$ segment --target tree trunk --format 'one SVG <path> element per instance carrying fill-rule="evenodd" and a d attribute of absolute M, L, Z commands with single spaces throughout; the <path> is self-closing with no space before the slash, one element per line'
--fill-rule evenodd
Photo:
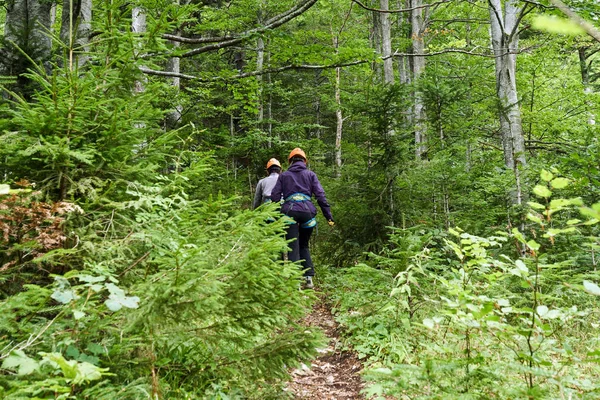
<path fill-rule="evenodd" d="M 424 44 L 424 39 L 423 37 L 425 25 L 425 21 L 423 13 L 423 8 L 415 8 L 422 6 L 422 0 L 411 0 L 411 28 L 412 53 L 415 54 L 412 58 L 412 76 L 415 86 L 412 116 L 415 132 L 415 155 L 418 160 L 425 158 L 427 150 L 426 144 L 427 140 L 425 118 L 425 110 L 422 93 L 417 87 L 418 81 L 425 69 Z"/>
<path fill-rule="evenodd" d="M 516 191 L 512 197 L 513 204 L 522 204 L 522 198 L 520 185 L 519 166 L 526 166 L 525 148 L 520 109 L 516 84 L 516 58 L 518 47 L 518 14 L 523 11 L 518 8 L 515 0 L 506 0 L 505 5 L 505 13 L 503 13 L 501 0 L 489 0 L 490 19 L 491 25 L 490 29 L 493 49 L 495 57 L 496 89 L 499 107 L 500 131 L 503 149 L 505 166 L 516 173 Z"/>
<path fill-rule="evenodd" d="M 343 117 L 341 105 L 341 67 L 336 67 L 335 84 L 336 116 L 336 125 L 335 148 L 335 158 L 336 176 L 341 177 L 342 155 L 341 143 L 343 130 Z M 334 36 L 334 46 L 336 54 L 339 52 L 339 40 L 338 36 Z"/>
<path fill-rule="evenodd" d="M 134 7 L 132 10 L 132 32 L 135 34 L 142 34 L 146 32 L 146 14 L 142 7 Z M 134 91 L 139 94 L 145 90 L 145 81 L 136 81 Z M 137 51 L 135 56 L 138 56 Z"/>
<path fill-rule="evenodd" d="M 584 87 L 584 93 L 586 96 L 593 93 L 593 89 L 591 85 L 597 78 L 597 74 L 594 74 L 596 79 L 592 79 L 591 67 L 593 60 L 587 60 L 598 51 L 592 51 L 588 54 L 589 47 L 583 46 L 578 48 L 578 51 L 582 83 Z M 595 125 L 595 113 L 588 108 L 588 125 Z"/>
<path fill-rule="evenodd" d="M 398 62 L 399 80 L 401 84 L 406 84 L 410 83 L 410 61 L 408 57 L 404 56 L 398 57 Z M 398 31 L 402 33 L 404 39 L 405 26 L 406 22 L 404 13 L 400 13 L 397 18 Z M 407 8 L 410 4 L 410 0 L 402 0 L 397 3 L 397 9 Z"/>
<path fill-rule="evenodd" d="M 69 64 L 69 68 L 72 69 L 77 65 L 82 65 L 87 61 L 87 57 L 81 54 L 88 51 L 88 45 L 91 32 L 92 4 L 92 0 L 63 0 L 61 19 L 61 27 L 59 36 L 62 43 L 67 47 Z"/>
<path fill-rule="evenodd" d="M 380 20 L 383 62 L 384 82 L 387 84 L 394 84 L 394 68 L 392 54 L 391 26 L 389 13 L 380 13 L 379 20 Z M 389 10 L 389 0 L 380 0 L 380 9 L 385 11 Z"/>

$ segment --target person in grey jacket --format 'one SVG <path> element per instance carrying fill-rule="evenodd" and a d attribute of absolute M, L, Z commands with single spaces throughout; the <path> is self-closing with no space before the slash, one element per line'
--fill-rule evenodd
<path fill-rule="evenodd" d="M 279 177 L 281 170 L 281 165 L 277 159 L 271 158 L 268 162 L 266 168 L 269 174 L 269 176 L 260 180 L 257 185 L 256 190 L 255 197 L 253 203 L 253 209 L 255 209 L 261 205 L 271 200 L 270 198 L 272 191 Z"/>

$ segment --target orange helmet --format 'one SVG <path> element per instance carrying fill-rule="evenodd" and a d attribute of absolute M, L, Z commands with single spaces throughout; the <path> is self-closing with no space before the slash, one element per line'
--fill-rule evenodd
<path fill-rule="evenodd" d="M 268 162 L 266 166 L 267 171 L 268 170 L 273 166 L 279 166 L 277 167 L 281 168 L 281 165 L 277 159 L 273 158 L 271 158 Z"/>
<path fill-rule="evenodd" d="M 295 156 L 299 156 L 303 158 L 306 163 L 307 159 L 305 152 L 302 149 L 298 148 L 294 148 L 290 153 L 288 157 L 288 162 Z"/>

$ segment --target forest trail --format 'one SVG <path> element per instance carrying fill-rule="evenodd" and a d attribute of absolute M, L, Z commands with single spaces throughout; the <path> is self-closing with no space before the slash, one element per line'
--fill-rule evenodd
<path fill-rule="evenodd" d="M 361 363 L 354 352 L 342 349 L 339 337 L 339 327 L 332 316 L 330 308 L 325 301 L 323 293 L 318 293 L 319 301 L 314 305 L 313 310 L 304 320 L 306 325 L 321 328 L 329 339 L 327 348 L 319 350 L 319 357 L 312 361 L 310 365 L 303 365 L 292 372 L 292 381 L 288 383 L 287 390 L 293 394 L 295 399 L 302 400 L 338 400 L 365 399 L 360 393 L 363 386 L 359 373 L 362 369 Z"/>

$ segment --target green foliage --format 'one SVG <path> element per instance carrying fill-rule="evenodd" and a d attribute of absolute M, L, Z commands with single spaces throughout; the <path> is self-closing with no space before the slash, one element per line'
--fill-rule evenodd
<path fill-rule="evenodd" d="M 598 206 L 583 207 L 582 200 L 558 198 L 555 192 L 567 189 L 572 180 L 559 176 L 556 172 L 542 171 L 540 183 L 533 190 L 541 203 L 531 201 L 529 237 L 515 229 L 509 234 L 499 232 L 496 236 L 482 237 L 471 235 L 457 228 L 449 230 L 449 236 L 440 235 L 426 236 L 420 251 L 403 251 L 398 242 L 411 242 L 410 235 L 400 229 L 391 233 L 391 245 L 384 254 L 375 256 L 372 268 L 366 265 L 349 269 L 340 276 L 327 276 L 340 306 L 338 319 L 348 326 L 349 340 L 370 362 L 366 377 L 376 383 L 366 391 L 373 396 L 389 394 L 401 397 L 404 393 L 416 398 L 511 398 L 516 397 L 541 398 L 556 397 L 560 393 L 571 393 L 579 398 L 596 398 L 599 388 L 593 382 L 598 373 L 595 357 L 597 327 L 589 317 L 598 312 L 594 299 L 584 293 L 599 295 L 597 272 L 588 264 L 577 266 L 573 261 L 580 256 L 571 252 L 563 253 L 561 241 L 568 239 L 583 246 L 587 241 L 597 242 Z M 518 258 L 509 257 L 512 242 L 526 249 L 526 254 Z M 382 349 L 404 349 L 392 357 Z M 580 219 L 571 218 L 574 211 L 580 214 Z M 393 284 L 390 271 L 397 276 Z M 385 327 L 385 334 L 377 335 Z"/>

